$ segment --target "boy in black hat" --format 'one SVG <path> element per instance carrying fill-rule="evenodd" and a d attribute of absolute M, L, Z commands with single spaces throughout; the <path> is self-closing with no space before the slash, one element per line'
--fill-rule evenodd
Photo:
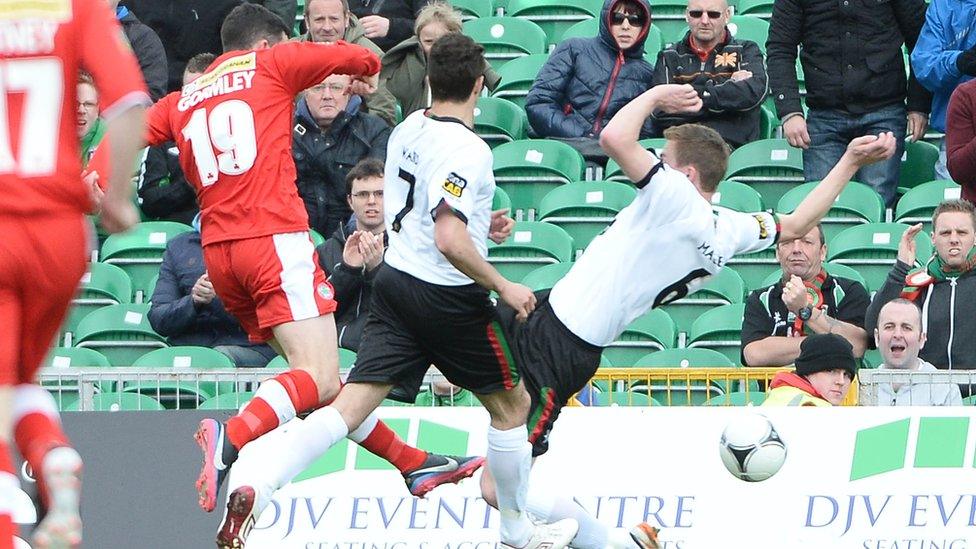
<path fill-rule="evenodd" d="M 844 338 L 836 334 L 827 333 L 808 336 L 801 345 L 800 354 L 795 362 L 795 372 L 781 372 L 774 377 L 764 406 L 827 406 L 842 404 L 856 373 L 856 365 L 851 344 Z"/>

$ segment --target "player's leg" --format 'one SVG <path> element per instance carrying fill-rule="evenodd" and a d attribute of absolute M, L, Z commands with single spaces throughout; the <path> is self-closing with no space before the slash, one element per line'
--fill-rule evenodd
<path fill-rule="evenodd" d="M 11 496 L 19 490 L 19 484 L 17 480 L 10 451 L 10 439 L 13 393 L 12 386 L 0 384 L 0 549 L 9 549 L 13 547 L 13 536 L 17 534 L 13 521 L 13 504 Z"/>

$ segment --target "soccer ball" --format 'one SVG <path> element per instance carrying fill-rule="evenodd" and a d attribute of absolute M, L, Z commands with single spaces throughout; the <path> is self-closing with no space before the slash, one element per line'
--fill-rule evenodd
<path fill-rule="evenodd" d="M 731 474 L 744 481 L 755 482 L 766 480 L 778 472 L 785 461 L 787 453 L 786 446 L 769 419 L 760 414 L 753 413 L 737 417 L 727 425 L 720 439 L 720 455 L 723 463 Z"/>

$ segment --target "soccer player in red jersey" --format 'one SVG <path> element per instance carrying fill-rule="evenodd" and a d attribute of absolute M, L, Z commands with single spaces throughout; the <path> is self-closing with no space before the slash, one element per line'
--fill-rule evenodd
<path fill-rule="evenodd" d="M 63 320 L 87 263 L 90 232 L 83 214 L 91 208 L 88 188 L 82 181 L 76 122 L 76 85 L 80 68 L 92 74 L 100 93 L 100 107 L 112 139 L 113 167 L 131 166 L 140 147 L 145 105 L 150 103 L 137 62 L 122 39 L 122 31 L 103 0 L 50 0 L 43 2 L 0 0 L 0 231 L 4 242 L 0 256 L 0 487 L 0 548 L 12 547 L 11 497 L 17 486 L 7 445 L 12 435 L 37 479 L 45 517 L 34 531 L 34 547 L 74 547 L 82 541 L 79 508 L 81 459 L 65 437 L 53 398 L 32 381 Z M 103 224 L 111 233 L 125 230 L 138 220 L 125 170 L 116 169 L 101 203 Z"/>
<path fill-rule="evenodd" d="M 225 52 L 202 75 L 151 107 L 147 119 L 150 145 L 174 140 L 179 148 L 181 166 L 197 193 L 202 213 L 202 245 L 210 279 L 229 312 L 238 318 L 253 342 L 270 342 L 288 361 L 292 369 L 262 383 L 250 402 L 224 425 L 212 419 L 203 420 L 195 436 L 205 456 L 197 485 L 202 509 L 212 511 L 222 479 L 244 445 L 302 412 L 331 401 L 340 388 L 333 291 L 319 265 L 309 233 L 306 211 L 295 186 L 296 171 L 290 151 L 294 96 L 333 74 L 353 75 L 352 94 L 374 91 L 380 59 L 367 49 L 340 41 L 331 45 L 286 41 L 287 29 L 275 15 L 261 6 L 246 3 L 234 9 L 223 22 L 221 37 Z M 422 495 L 442 482 L 453 482 L 473 473 L 484 461 L 480 458 L 455 458 L 433 455 L 408 446 L 375 417 L 349 438 L 392 462 L 403 473 L 413 494 Z"/>

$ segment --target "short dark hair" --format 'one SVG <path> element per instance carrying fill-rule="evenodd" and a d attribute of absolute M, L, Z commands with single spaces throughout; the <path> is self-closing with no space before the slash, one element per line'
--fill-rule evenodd
<path fill-rule="evenodd" d="M 706 126 L 695 124 L 685 124 L 668 128 L 664 132 L 665 139 L 673 145 L 672 149 L 675 157 L 673 161 L 677 167 L 686 166 L 694 166 L 700 175 L 700 183 L 704 192 L 714 192 L 727 171 L 728 159 L 730 153 L 729 148 L 718 132 Z"/>
<path fill-rule="evenodd" d="M 973 204 L 967 200 L 961 199 L 952 199 L 941 202 L 934 211 L 932 219 L 932 225 L 933 231 L 935 231 L 936 223 L 939 216 L 944 213 L 953 212 L 967 213 L 973 222 L 974 227 L 976 227 L 976 209 Z"/>
<path fill-rule="evenodd" d="M 258 41 L 265 39 L 272 44 L 276 44 L 282 40 L 281 35 L 289 36 L 290 30 L 286 24 L 276 15 L 265 7 L 256 4 L 244 3 L 236 7 L 227 15 L 222 24 L 220 32 L 223 51 L 248 50 Z"/>
<path fill-rule="evenodd" d="M 449 33 L 436 40 L 431 49 L 427 65 L 427 72 L 433 100 L 462 103 L 470 97 L 477 79 L 484 74 L 486 66 L 483 47 L 468 36 L 457 33 Z"/>
<path fill-rule="evenodd" d="M 384 178 L 385 165 L 383 161 L 374 157 L 366 157 L 359 161 L 347 174 L 345 181 L 347 195 L 352 196 L 353 185 L 355 181 L 375 177 Z"/>
<path fill-rule="evenodd" d="M 195 55 L 188 60 L 185 68 L 184 73 L 204 73 L 208 67 L 212 64 L 216 57 L 213 53 L 207 52 L 203 52 Z"/>

